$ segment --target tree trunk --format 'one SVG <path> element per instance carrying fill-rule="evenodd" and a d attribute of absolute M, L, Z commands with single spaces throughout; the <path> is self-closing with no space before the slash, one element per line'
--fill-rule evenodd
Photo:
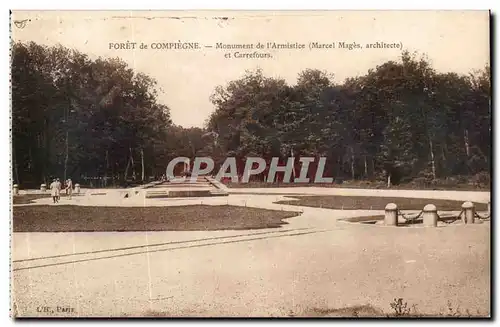
<path fill-rule="evenodd" d="M 464 139 L 465 149 L 467 157 L 471 156 L 470 155 L 470 147 L 468 134 L 468 130 L 466 130 L 468 129 L 464 130 Z"/>
<path fill-rule="evenodd" d="M 106 188 L 107 186 L 108 175 L 109 161 L 109 157 L 108 150 L 106 150 L 106 159 L 105 157 L 106 163 L 104 177 L 104 184 Z"/>
<path fill-rule="evenodd" d="M 434 156 L 433 145 L 431 137 L 429 137 L 430 154 L 431 156 L 431 165 L 433 180 L 437 179 L 436 178 L 436 173 L 435 160 Z"/>
<path fill-rule="evenodd" d="M 115 185 L 115 174 L 114 176 L 115 169 L 115 165 L 112 165 L 111 168 L 111 177 L 112 185 Z"/>
<path fill-rule="evenodd" d="M 66 151 L 64 165 L 64 175 L 63 180 L 66 181 L 67 170 L 67 166 L 69 154 L 69 139 L 68 141 L 69 132 L 70 131 L 66 130 Z"/>
<path fill-rule="evenodd" d="M 350 163 L 351 179 L 354 180 L 355 178 L 355 174 L 354 159 L 355 161 L 354 151 L 353 147 L 350 147 L 351 157 Z"/>
<path fill-rule="evenodd" d="M 373 156 L 371 159 L 371 168 L 372 166 L 371 173 L 371 174 L 372 179 L 375 171 L 375 166 Z"/>
<path fill-rule="evenodd" d="M 142 169 L 141 178 L 144 183 L 145 178 L 144 163 L 144 153 L 142 147 L 140 151 L 141 153 L 141 165 Z"/>
<path fill-rule="evenodd" d="M 132 177 L 134 181 L 136 178 L 135 166 L 132 153 L 132 149 L 130 148 L 129 147 L 130 153 L 130 157 L 132 168 Z"/>
<path fill-rule="evenodd" d="M 46 163 L 49 157 L 49 153 L 48 149 L 49 149 L 47 133 L 49 127 L 46 119 L 45 121 L 45 127 L 43 132 L 42 133 L 42 137 L 43 149 L 42 154 L 43 158 L 41 162 L 41 172 L 43 183 L 47 184 L 47 168 Z M 30 152 L 30 161 L 32 161 L 31 154 Z"/>
<path fill-rule="evenodd" d="M 130 156 L 128 159 L 126 168 L 124 174 L 124 180 L 126 181 L 128 174 L 128 172 L 130 164 Z"/>
<path fill-rule="evenodd" d="M 387 183 L 387 188 L 390 188 L 391 186 L 391 174 L 392 173 L 388 172 Z"/>
<path fill-rule="evenodd" d="M 354 155 L 351 155 L 351 176 L 353 181 L 355 179 L 355 175 L 354 160 L 355 159 Z"/>
<path fill-rule="evenodd" d="M 31 172 L 33 168 L 33 160 L 31 147 L 29 147 L 28 154 L 28 171 Z"/>
<path fill-rule="evenodd" d="M 16 158 L 15 151 L 14 147 L 12 153 L 13 157 L 14 170 L 15 176 L 15 184 L 20 184 L 19 180 L 18 169 L 18 164 Z"/>
<path fill-rule="evenodd" d="M 48 149 L 47 142 L 47 137 L 46 132 L 48 127 L 47 125 L 47 121 L 45 121 L 43 133 L 42 131 L 42 145 L 40 149 L 41 150 L 40 152 L 44 158 L 40 165 L 41 171 L 40 171 L 43 184 L 47 184 L 47 179 L 45 166 L 45 162 L 48 158 L 47 147 Z M 30 164 L 33 164 L 32 163 L 31 152 L 30 153 Z M 34 173 L 38 175 L 38 171 Z"/>
<path fill-rule="evenodd" d="M 339 156 L 338 160 L 338 164 L 337 175 L 340 179 L 341 176 L 342 168 L 342 158 Z"/>
<path fill-rule="evenodd" d="M 365 178 L 369 177 L 368 176 L 368 168 L 367 161 L 367 157 L 365 154 L 364 159 L 364 166 Z"/>

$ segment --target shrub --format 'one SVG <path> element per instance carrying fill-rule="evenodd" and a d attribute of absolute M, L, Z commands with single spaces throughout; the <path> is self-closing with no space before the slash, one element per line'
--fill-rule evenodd
<path fill-rule="evenodd" d="M 491 183 L 490 174 L 487 172 L 480 172 L 471 177 L 471 182 L 478 186 L 489 186 Z"/>

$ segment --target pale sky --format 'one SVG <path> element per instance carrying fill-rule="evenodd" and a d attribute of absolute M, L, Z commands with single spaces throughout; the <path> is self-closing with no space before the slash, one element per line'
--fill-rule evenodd
<path fill-rule="evenodd" d="M 164 92 L 160 94 L 159 100 L 170 107 L 174 123 L 187 127 L 202 125 L 214 108 L 209 99 L 216 86 L 241 77 L 246 70 L 260 67 L 266 76 L 282 77 L 290 84 L 294 84 L 299 73 L 307 68 L 321 69 L 334 74 L 336 81 L 340 82 L 349 77 L 365 74 L 370 68 L 399 56 L 402 49 L 366 49 L 364 44 L 378 42 L 402 44 L 403 49 L 427 54 L 433 65 L 439 71 L 451 71 L 459 73 L 467 73 L 489 64 L 489 13 L 485 11 L 289 11 L 276 12 L 256 11 L 243 12 L 201 11 L 196 12 L 180 11 L 115 11 L 111 12 L 99 11 L 15 11 L 12 16 L 13 21 L 29 20 L 24 23 L 12 24 L 12 38 L 16 41 L 32 41 L 47 45 L 61 44 L 87 54 L 91 57 L 120 57 L 136 70 L 155 78 Z M 109 44 L 128 41 L 147 44 L 177 42 L 199 42 L 201 50 L 109 49 Z M 219 41 L 226 44 L 287 43 L 305 43 L 305 49 L 273 50 L 224 50 L 214 48 Z M 309 42 L 330 43 L 334 42 L 359 43 L 364 49 L 309 49 Z M 273 57 L 261 59 L 243 58 L 225 58 L 225 53 L 248 52 L 270 53 Z"/>

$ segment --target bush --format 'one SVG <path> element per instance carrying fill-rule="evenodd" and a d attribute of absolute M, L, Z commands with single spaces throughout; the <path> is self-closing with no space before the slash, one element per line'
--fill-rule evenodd
<path fill-rule="evenodd" d="M 491 185 L 491 183 L 490 174 L 487 172 L 481 172 L 471 177 L 471 183 L 475 184 L 475 185 L 483 187 Z"/>
<path fill-rule="evenodd" d="M 473 177 L 478 183 L 483 184 L 490 184 L 491 182 L 491 180 L 490 173 L 484 171 L 479 173 L 478 173 Z"/>
<path fill-rule="evenodd" d="M 420 188 L 429 187 L 431 184 L 430 180 L 429 180 L 425 177 L 417 177 L 410 182 L 410 185 Z"/>
<path fill-rule="evenodd" d="M 455 177 L 458 181 L 459 184 L 467 184 L 468 182 L 468 176 L 460 175 L 459 175 Z"/>
<path fill-rule="evenodd" d="M 434 180 L 433 183 L 434 186 L 447 187 L 455 187 L 459 185 L 464 183 L 460 183 L 458 179 L 455 177 L 446 177 L 448 178 Z"/>

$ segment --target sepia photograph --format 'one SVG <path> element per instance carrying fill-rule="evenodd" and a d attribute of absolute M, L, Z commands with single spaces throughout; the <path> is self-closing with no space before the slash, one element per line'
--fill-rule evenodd
<path fill-rule="evenodd" d="M 207 11 L 100 11 L 12 10 L 10 17 L 10 200 L 10 313 L 12 318 L 404 318 L 492 319 L 491 203 L 492 165 L 491 13 L 487 10 L 367 11 Z"/>

